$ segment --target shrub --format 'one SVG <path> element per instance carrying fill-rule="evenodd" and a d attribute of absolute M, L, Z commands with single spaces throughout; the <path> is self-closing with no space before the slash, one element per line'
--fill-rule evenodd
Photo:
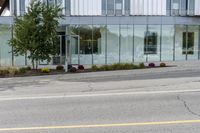
<path fill-rule="evenodd" d="M 111 65 L 113 71 L 114 70 L 120 70 L 122 67 L 121 68 L 122 64 L 118 63 L 116 63 Z"/>
<path fill-rule="evenodd" d="M 126 64 L 121 64 L 121 68 L 120 69 L 128 70 L 133 69 L 135 69 L 135 65 L 134 64 L 124 63 Z"/>
<path fill-rule="evenodd" d="M 58 65 L 56 68 L 56 70 L 60 71 L 64 70 L 64 66 L 62 65 Z"/>
<path fill-rule="evenodd" d="M 73 66 L 70 64 L 68 66 L 68 70 L 70 70 Z"/>
<path fill-rule="evenodd" d="M 91 69 L 95 71 L 99 70 L 98 69 L 98 66 L 96 65 L 92 65 Z"/>
<path fill-rule="evenodd" d="M 19 73 L 19 70 L 16 68 L 9 67 L 8 69 L 7 67 L 7 69 L 9 73 L 9 75 L 13 76 Z"/>
<path fill-rule="evenodd" d="M 8 73 L 10 72 L 6 69 L 0 69 L 0 75 L 3 76 L 10 74 Z"/>
<path fill-rule="evenodd" d="M 145 68 L 145 64 L 144 63 L 140 63 L 139 66 L 141 68 Z"/>
<path fill-rule="evenodd" d="M 148 66 L 152 68 L 156 66 L 155 65 L 154 63 L 149 63 L 149 65 Z"/>
<path fill-rule="evenodd" d="M 83 65 L 78 65 L 78 69 L 80 70 L 84 70 L 85 69 Z"/>
<path fill-rule="evenodd" d="M 24 67 L 20 68 L 19 69 L 19 73 L 26 73 L 26 72 L 28 69 Z"/>
<path fill-rule="evenodd" d="M 166 64 L 164 63 L 160 63 L 160 67 L 166 67 Z"/>
<path fill-rule="evenodd" d="M 103 71 L 107 71 L 114 70 L 112 65 L 102 65 L 104 66 L 100 66 L 98 70 Z"/>
<path fill-rule="evenodd" d="M 26 69 L 27 70 L 29 71 L 32 70 L 30 66 L 27 66 Z"/>
<path fill-rule="evenodd" d="M 50 69 L 48 68 L 42 68 L 41 71 L 43 73 L 49 73 L 50 71 Z"/>
<path fill-rule="evenodd" d="M 72 67 L 70 70 L 71 73 L 74 73 L 78 70 L 74 67 Z"/>

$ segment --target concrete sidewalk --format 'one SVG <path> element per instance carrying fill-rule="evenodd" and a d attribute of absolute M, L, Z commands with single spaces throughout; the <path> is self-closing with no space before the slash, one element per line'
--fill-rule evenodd
<path fill-rule="evenodd" d="M 0 98 L 5 97 L 31 96 L 38 96 L 45 95 L 49 96 L 56 95 L 62 95 L 83 94 L 111 92 L 111 93 L 120 92 L 140 92 L 163 91 L 198 90 L 200 85 L 200 63 L 195 61 L 196 62 L 178 62 L 179 66 L 175 67 L 158 68 L 148 69 L 135 70 L 121 71 L 98 72 L 88 73 L 73 74 L 59 75 L 43 76 L 35 77 L 26 77 L 16 78 L 0 79 Z"/>

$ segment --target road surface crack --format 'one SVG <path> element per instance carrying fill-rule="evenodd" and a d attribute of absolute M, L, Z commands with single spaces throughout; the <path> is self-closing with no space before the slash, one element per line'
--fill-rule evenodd
<path fill-rule="evenodd" d="M 197 113 L 193 111 L 192 110 L 189 106 L 186 101 L 179 96 L 177 96 L 177 99 L 183 103 L 185 108 L 186 108 L 188 112 L 195 116 L 200 117 L 200 114 Z"/>
<path fill-rule="evenodd" d="M 88 89 L 81 92 L 91 92 L 95 89 L 92 87 L 92 83 L 88 81 L 87 84 Z"/>

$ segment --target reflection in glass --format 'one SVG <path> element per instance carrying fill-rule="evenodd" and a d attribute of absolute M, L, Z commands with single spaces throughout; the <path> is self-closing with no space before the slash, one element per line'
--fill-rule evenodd
<path fill-rule="evenodd" d="M 88 25 L 81 25 L 79 28 L 80 44 L 80 64 L 92 64 L 92 57 L 93 45 L 92 30 L 92 26 Z"/>
<path fill-rule="evenodd" d="M 144 53 L 144 47 L 145 41 L 144 43 L 145 34 L 147 30 L 147 29 L 146 25 L 134 25 L 134 61 L 137 62 L 144 62 L 146 61 L 146 57 Z"/>
<path fill-rule="evenodd" d="M 184 60 L 186 59 L 186 55 L 184 54 L 183 54 L 185 50 L 184 48 L 183 50 L 183 41 L 185 41 L 188 39 L 182 35 L 184 34 L 182 33 L 186 32 L 186 26 L 184 25 L 176 25 L 175 41 L 175 60 Z"/>
<path fill-rule="evenodd" d="M 0 41 L 1 39 L 0 46 L 0 66 L 11 66 L 12 64 L 12 57 L 11 50 L 12 50 L 10 46 L 8 44 L 8 40 L 12 39 L 11 38 L 11 26 L 9 25 L 4 25 L 0 24 Z"/>
<path fill-rule="evenodd" d="M 187 37 L 188 35 L 187 39 L 188 38 L 187 42 L 188 40 L 187 45 L 188 45 L 187 48 L 187 55 L 188 53 L 187 58 L 189 60 L 194 59 L 198 59 L 198 52 L 199 36 L 199 26 L 197 26 L 190 25 L 187 30 L 188 32 L 188 33 Z"/>
<path fill-rule="evenodd" d="M 105 64 L 105 54 L 106 38 L 106 26 L 102 25 L 94 25 L 93 28 L 93 64 Z"/>
<path fill-rule="evenodd" d="M 119 63 L 119 36 L 120 38 L 119 33 L 119 25 L 108 25 L 107 28 L 107 62 L 108 64 Z"/>
<path fill-rule="evenodd" d="M 173 59 L 174 47 L 173 49 L 174 43 L 174 25 L 162 25 L 162 37 L 161 52 L 161 60 L 164 61 L 172 61 Z"/>
<path fill-rule="evenodd" d="M 120 62 L 126 63 L 130 63 L 133 62 L 133 26 L 131 25 L 121 25 L 120 28 L 121 28 L 120 30 L 121 34 L 120 32 L 121 37 L 120 35 L 121 38 L 120 41 Z"/>
<path fill-rule="evenodd" d="M 160 38 L 161 34 L 160 32 L 161 28 L 160 27 L 162 26 L 158 25 L 148 25 L 148 33 L 149 33 L 147 37 L 149 38 L 147 38 L 148 50 L 147 48 L 148 55 L 147 53 L 148 59 L 147 57 L 148 61 L 160 61 Z"/>

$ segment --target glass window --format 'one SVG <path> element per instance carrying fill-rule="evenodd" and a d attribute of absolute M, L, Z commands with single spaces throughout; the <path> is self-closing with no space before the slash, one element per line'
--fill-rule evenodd
<path fill-rule="evenodd" d="M 180 4 L 180 0 L 173 0 L 172 7 L 172 15 L 179 15 Z"/>
<path fill-rule="evenodd" d="M 184 25 L 176 25 L 175 34 L 175 60 L 184 60 L 186 59 L 186 55 L 182 53 L 186 52 L 185 51 L 185 49 L 183 49 L 183 46 L 184 42 L 188 39 L 184 38 L 184 34 L 182 33 L 187 32 L 186 30 L 186 26 Z"/>
<path fill-rule="evenodd" d="M 118 63 L 119 61 L 119 36 L 120 38 L 119 33 L 119 25 L 108 25 L 107 28 L 107 63 L 109 64 Z"/>
<path fill-rule="evenodd" d="M 11 2 L 13 2 L 13 15 L 17 15 L 17 1 L 15 0 Z"/>
<path fill-rule="evenodd" d="M 81 25 L 79 28 L 80 44 L 80 64 L 90 64 L 91 66 L 92 62 L 92 56 L 93 46 L 92 31 L 92 26 L 88 25 Z"/>
<path fill-rule="evenodd" d="M 134 61 L 137 62 L 146 62 L 146 57 L 144 53 L 144 42 L 145 34 L 147 30 L 147 26 L 145 25 L 134 25 Z"/>
<path fill-rule="evenodd" d="M 189 15 L 194 15 L 195 4 L 195 0 L 189 0 L 188 2 L 189 6 L 188 10 L 189 8 Z"/>
<path fill-rule="evenodd" d="M 69 56 L 71 64 L 78 64 L 79 62 L 79 51 L 78 53 L 79 45 L 79 41 L 80 43 L 79 38 L 80 40 L 79 33 L 79 26 L 77 25 L 71 25 L 69 29 L 70 31 L 70 36 L 71 34 L 70 39 L 70 43 L 69 41 L 68 46 Z"/>
<path fill-rule="evenodd" d="M 12 50 L 10 46 L 8 44 L 8 40 L 12 39 L 11 38 L 11 31 L 12 33 L 11 26 L 9 25 L 4 25 L 0 24 L 0 41 L 1 39 L 0 48 L 0 66 L 11 66 L 12 64 L 12 54 L 10 53 Z"/>
<path fill-rule="evenodd" d="M 23 15 L 25 12 L 25 0 L 21 0 L 19 1 L 20 3 L 20 15 Z"/>
<path fill-rule="evenodd" d="M 48 4 L 51 5 L 55 5 L 55 0 L 48 0 Z"/>
<path fill-rule="evenodd" d="M 121 36 L 120 41 L 120 62 L 126 63 L 130 63 L 133 62 L 133 26 L 131 25 L 121 25 L 120 28 L 120 38 Z"/>
<path fill-rule="evenodd" d="M 107 2 L 106 4 L 107 0 L 102 0 L 102 15 L 106 15 L 107 6 Z"/>
<path fill-rule="evenodd" d="M 160 34 L 161 36 L 160 31 L 161 30 L 160 27 L 162 26 L 158 25 L 148 25 L 148 32 L 146 32 L 146 36 L 144 42 L 144 52 L 147 56 L 148 61 L 160 61 Z"/>
<path fill-rule="evenodd" d="M 66 15 L 70 15 L 70 13 L 71 7 L 70 9 L 71 5 L 70 0 L 65 0 L 65 11 Z"/>
<path fill-rule="evenodd" d="M 198 59 L 198 52 L 199 36 L 199 29 L 198 31 L 199 26 L 194 26 L 190 25 L 187 30 L 188 32 L 187 39 L 188 37 L 187 42 L 187 55 L 188 53 L 187 58 L 188 60 L 193 59 Z"/>
<path fill-rule="evenodd" d="M 171 61 L 173 60 L 174 48 L 173 49 L 174 43 L 174 25 L 162 25 L 162 37 L 161 52 L 161 60 L 164 61 Z"/>
<path fill-rule="evenodd" d="M 158 43 L 157 45 L 158 41 L 157 43 L 158 36 L 156 32 L 153 32 L 147 31 L 145 35 L 144 42 L 144 54 L 157 54 L 157 47 Z"/>
<path fill-rule="evenodd" d="M 106 40 L 106 26 L 102 25 L 94 25 L 93 28 L 93 64 L 105 64 L 105 54 L 106 50 L 105 52 Z"/>
<path fill-rule="evenodd" d="M 114 4 L 115 6 L 114 1 L 115 0 L 107 0 L 107 15 L 114 15 L 115 10 L 114 12 Z"/>
<path fill-rule="evenodd" d="M 190 32 L 186 33 L 188 32 L 183 32 L 183 49 L 182 47 L 183 51 L 183 54 L 194 54 L 194 32 Z"/>
<path fill-rule="evenodd" d="M 181 4 L 180 15 L 186 15 L 187 13 L 187 0 L 181 0 Z"/>
<path fill-rule="evenodd" d="M 167 11 L 167 15 L 169 15 L 170 17 L 171 13 L 171 0 L 167 0 L 166 3 L 167 1 L 166 7 L 167 5 L 166 9 Z"/>
<path fill-rule="evenodd" d="M 115 0 L 115 14 L 118 15 L 122 15 L 123 4 L 122 0 Z"/>
<path fill-rule="evenodd" d="M 125 5 L 124 6 L 125 10 L 125 14 L 128 15 L 130 14 L 130 0 L 126 0 L 124 1 Z"/>

